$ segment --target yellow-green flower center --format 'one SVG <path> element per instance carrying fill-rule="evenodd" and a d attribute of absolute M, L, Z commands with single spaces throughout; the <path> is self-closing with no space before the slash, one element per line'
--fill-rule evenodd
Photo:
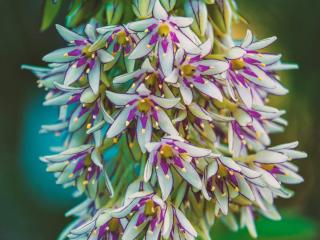
<path fill-rule="evenodd" d="M 231 60 L 231 65 L 233 70 L 240 70 L 244 68 L 245 67 L 245 63 L 243 59 L 234 59 L 236 60 Z"/>
<path fill-rule="evenodd" d="M 145 204 L 144 214 L 147 216 L 154 216 L 156 212 L 155 206 L 153 200 L 149 199 L 151 200 L 148 200 Z"/>
<path fill-rule="evenodd" d="M 112 218 L 109 222 L 108 224 L 109 230 L 109 231 L 114 232 L 118 232 L 120 228 L 120 220 L 116 218 Z"/>
<path fill-rule="evenodd" d="M 156 84 L 158 79 L 158 77 L 156 73 L 152 73 L 146 76 L 148 77 L 145 77 L 145 82 L 147 86 L 152 86 Z"/>
<path fill-rule="evenodd" d="M 170 31 L 170 26 L 169 28 L 168 24 L 164 23 L 161 23 L 158 28 L 158 34 L 163 37 L 167 37 L 169 35 Z"/>
<path fill-rule="evenodd" d="M 144 113 L 149 112 L 152 106 L 152 101 L 151 103 L 150 99 L 146 98 L 142 98 L 144 99 L 141 99 L 137 105 L 137 108 L 139 111 Z"/>
<path fill-rule="evenodd" d="M 82 53 L 88 58 L 90 58 L 94 53 L 89 51 L 89 50 L 91 46 L 89 43 L 88 45 L 87 45 L 82 49 Z"/>
<path fill-rule="evenodd" d="M 192 65 L 188 64 L 184 65 L 181 68 L 181 75 L 184 77 L 192 77 L 194 74 L 196 70 L 196 67 Z"/>
<path fill-rule="evenodd" d="M 165 158 L 172 158 L 173 156 L 173 152 L 171 146 L 167 144 L 165 144 L 161 147 L 160 151 L 161 155 Z"/>
<path fill-rule="evenodd" d="M 121 45 L 125 45 L 127 41 L 127 36 L 125 31 L 121 31 L 117 33 L 117 43 Z"/>

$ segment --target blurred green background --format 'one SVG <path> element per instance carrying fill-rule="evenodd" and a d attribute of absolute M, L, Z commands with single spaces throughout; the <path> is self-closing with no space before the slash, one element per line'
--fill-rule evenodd
<path fill-rule="evenodd" d="M 48 153 L 48 144 L 59 144 L 59 140 L 55 139 L 51 136 L 37 135 L 41 123 L 53 122 L 57 111 L 40 106 L 44 95 L 42 90 L 37 89 L 34 77 L 30 74 L 20 70 L 20 64 L 25 63 L 41 65 L 41 57 L 49 51 L 60 46 L 63 42 L 52 28 L 43 33 L 39 32 L 42 6 L 41 1 L 29 0 L 0 0 L 0 22 L 1 26 L 0 41 L 1 81 L 0 148 L 1 158 L 0 175 L 0 240 L 7 240 L 47 240 L 54 239 L 70 219 L 64 218 L 63 213 L 77 202 L 70 197 L 70 193 L 55 185 L 53 176 L 45 173 L 45 166 L 38 161 L 38 156 Z M 320 49 L 318 41 L 320 35 L 319 18 L 320 0 L 237 0 L 241 14 L 247 18 L 252 30 L 261 38 L 277 34 L 278 40 L 271 50 L 283 52 L 284 60 L 298 63 L 301 70 L 283 74 L 284 83 L 290 90 L 290 95 L 282 98 L 273 99 L 273 103 L 288 110 L 286 118 L 290 123 L 285 133 L 274 136 L 274 144 L 298 139 L 301 143 L 300 148 L 309 153 L 309 158 L 298 162 L 306 182 L 294 188 L 297 193 L 293 199 L 277 202 L 284 214 L 284 220 L 279 223 L 273 223 L 263 219 L 258 220 L 258 230 L 262 239 L 296 240 L 305 239 L 319 239 L 317 232 L 320 216 L 320 193 L 319 189 L 320 177 L 318 171 L 320 167 L 320 131 L 318 125 L 320 118 L 320 102 L 318 97 L 320 86 L 318 77 L 320 62 Z M 214 239 L 249 239 L 246 230 L 234 236 L 219 224 L 213 228 Z M 56 20 L 63 25 L 63 17 Z"/>

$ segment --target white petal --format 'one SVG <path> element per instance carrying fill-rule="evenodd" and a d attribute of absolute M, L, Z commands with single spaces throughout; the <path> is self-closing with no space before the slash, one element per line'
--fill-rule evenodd
<path fill-rule="evenodd" d="M 246 52 L 243 48 L 239 47 L 234 47 L 230 49 L 227 53 L 226 57 L 229 59 L 238 59 L 243 57 L 246 53 Z"/>
<path fill-rule="evenodd" d="M 222 156 L 220 157 L 219 158 L 219 159 L 223 165 L 227 167 L 228 168 L 232 169 L 238 172 L 242 171 L 241 170 L 240 166 L 233 160 L 232 159 L 227 157 Z"/>
<path fill-rule="evenodd" d="M 245 37 L 243 42 L 241 46 L 242 48 L 246 48 L 252 43 L 253 39 L 253 35 L 251 31 L 251 30 L 248 29 Z"/>
<path fill-rule="evenodd" d="M 251 44 L 246 48 L 249 50 L 259 50 L 264 48 L 270 45 L 275 41 L 277 40 L 277 37 L 273 36 L 275 37 L 272 37 L 262 40 L 255 42 Z"/>
<path fill-rule="evenodd" d="M 142 125 L 140 119 L 137 120 L 137 136 L 138 142 L 142 152 L 144 153 L 146 152 L 146 148 L 145 145 L 150 142 L 152 133 L 152 130 L 151 121 L 150 116 L 147 121 L 146 127 L 147 128 L 143 130 Z"/>
<path fill-rule="evenodd" d="M 165 112 L 161 109 L 159 109 L 157 113 L 158 113 L 159 122 L 159 126 L 162 130 L 168 134 L 173 135 L 179 135 L 178 131 L 175 128 L 172 123 L 170 119 Z"/>
<path fill-rule="evenodd" d="M 191 25 L 193 21 L 193 18 L 187 17 L 174 16 L 170 16 L 170 21 L 174 22 L 177 26 L 182 28 L 187 27 Z"/>
<path fill-rule="evenodd" d="M 139 215 L 139 212 L 138 212 L 134 214 L 134 215 L 131 219 L 126 228 L 122 237 L 122 240 L 132 240 L 137 239 L 137 237 L 142 231 L 145 227 L 148 222 L 147 220 L 138 227 L 136 227 L 136 223 L 138 219 Z"/>
<path fill-rule="evenodd" d="M 207 95 L 212 98 L 216 99 L 221 102 L 223 101 L 223 97 L 218 87 L 213 83 L 212 82 L 207 80 L 207 82 L 203 84 L 195 82 L 193 83 L 196 88 L 201 92 Z"/>
<path fill-rule="evenodd" d="M 168 52 L 164 53 L 162 46 L 159 41 L 158 48 L 158 55 L 160 64 L 164 75 L 167 76 L 171 73 L 173 69 L 174 57 L 173 45 L 171 40 L 169 40 L 168 44 L 167 51 Z"/>
<path fill-rule="evenodd" d="M 191 89 L 187 86 L 186 86 L 184 82 L 180 82 L 180 90 L 184 103 L 187 105 L 191 104 L 193 97 L 193 95 Z"/>
<path fill-rule="evenodd" d="M 167 206 L 165 214 L 163 226 L 162 231 L 162 236 L 165 238 L 163 239 L 168 239 L 172 230 L 173 220 L 173 210 L 171 204 L 167 204 Z"/>
<path fill-rule="evenodd" d="M 83 73 L 86 66 L 84 65 L 80 67 L 73 67 L 73 65 L 71 65 L 67 71 L 66 74 L 64 82 L 65 85 L 68 86 L 75 82 L 80 78 Z"/>
<path fill-rule="evenodd" d="M 149 54 L 152 50 L 154 46 L 147 47 L 149 46 L 149 43 L 152 36 L 152 34 L 148 34 L 143 38 L 141 39 L 135 48 L 131 53 L 129 56 L 129 59 L 138 59 L 143 57 Z"/>
<path fill-rule="evenodd" d="M 273 164 L 280 163 L 284 162 L 288 160 L 288 158 L 286 155 L 276 152 L 267 150 L 263 150 L 263 151 L 258 152 L 255 157 L 255 162 L 263 163 L 268 164 Z"/>
<path fill-rule="evenodd" d="M 96 61 L 96 62 L 93 68 L 89 73 L 88 76 L 89 80 L 89 84 L 91 88 L 95 94 L 98 94 L 100 85 L 99 86 L 100 80 L 100 75 L 101 65 L 99 61 Z"/>
<path fill-rule="evenodd" d="M 101 49 L 97 51 L 97 54 L 99 58 L 102 63 L 106 63 L 110 62 L 115 58 L 105 50 Z"/>
<path fill-rule="evenodd" d="M 141 32 L 145 31 L 148 27 L 149 26 L 157 22 L 155 19 L 151 18 L 143 20 L 142 20 L 129 23 L 128 23 L 127 27 L 131 30 L 135 31 L 136 32 Z"/>
<path fill-rule="evenodd" d="M 185 150 L 190 156 L 195 157 L 203 157 L 208 156 L 211 152 L 211 150 L 209 149 L 202 148 L 194 146 L 190 144 L 178 141 L 176 141 L 175 144 L 176 145 L 181 148 Z"/>
<path fill-rule="evenodd" d="M 185 161 L 183 162 L 185 170 L 186 171 L 182 171 L 179 167 L 175 167 L 175 168 L 183 178 L 193 186 L 198 189 L 201 189 L 202 187 L 202 182 L 198 174 L 194 168 L 188 162 Z"/>
<path fill-rule="evenodd" d="M 166 177 L 164 174 L 164 172 L 163 172 L 161 167 L 159 167 L 156 169 L 158 182 L 161 190 L 162 195 L 162 199 L 165 200 L 167 199 L 170 194 L 172 190 L 173 184 L 173 178 L 170 168 L 169 170 Z"/>
<path fill-rule="evenodd" d="M 168 73 L 168 75 L 165 79 L 166 82 L 171 83 L 176 83 L 178 79 L 179 75 L 178 70 L 179 72 L 179 70 L 175 68 L 169 75 Z"/>
<path fill-rule="evenodd" d="M 180 99 L 178 98 L 163 98 L 155 96 L 152 96 L 151 99 L 157 104 L 161 107 L 165 109 L 170 109 L 177 105 L 179 103 Z"/>
<path fill-rule="evenodd" d="M 76 49 L 77 47 L 72 46 L 74 47 L 72 47 L 68 47 L 60 49 L 55 50 L 46 55 L 42 58 L 43 61 L 48 62 L 59 63 L 63 63 L 72 61 L 78 57 L 68 56 L 66 56 L 64 55 L 71 51 Z"/>
<path fill-rule="evenodd" d="M 126 127 L 126 123 L 129 112 L 132 109 L 128 107 L 126 109 L 125 107 L 114 121 L 113 123 L 108 130 L 107 135 L 108 138 L 111 138 L 116 136 L 122 132 Z"/>
<path fill-rule="evenodd" d="M 115 93 L 110 91 L 106 91 L 106 95 L 109 100 L 113 103 L 120 106 L 124 106 L 130 102 L 137 98 L 137 95 L 131 94 L 127 94 Z"/>
<path fill-rule="evenodd" d="M 191 40 L 190 36 L 184 35 L 186 34 L 179 30 L 176 30 L 175 33 L 180 43 L 179 42 L 179 46 L 187 52 L 187 53 L 192 54 L 201 54 L 201 49 Z"/>
<path fill-rule="evenodd" d="M 114 78 L 113 81 L 114 84 L 119 84 L 128 82 L 130 80 L 134 79 L 134 78 L 144 72 L 142 70 L 138 70 L 133 72 L 132 72 L 121 75 Z"/>
<path fill-rule="evenodd" d="M 185 230 L 191 234 L 192 236 L 197 237 L 197 233 L 193 226 L 192 225 L 182 212 L 178 209 L 175 209 L 175 211 L 177 218 L 179 222 Z"/>
<path fill-rule="evenodd" d="M 64 27 L 58 24 L 56 24 L 56 28 L 59 33 L 63 38 L 65 40 L 68 42 L 71 42 L 75 40 L 83 40 L 84 38 L 84 37 Z"/>
<path fill-rule="evenodd" d="M 168 18 L 168 14 L 161 4 L 159 0 L 156 0 L 156 1 L 154 5 L 153 13 L 154 17 L 160 20 L 166 20 Z"/>
<path fill-rule="evenodd" d="M 251 88 L 249 87 L 245 87 L 239 84 L 235 84 L 237 91 L 241 99 L 245 105 L 249 108 L 253 107 L 252 106 L 253 100 L 252 91 L 251 93 Z"/>

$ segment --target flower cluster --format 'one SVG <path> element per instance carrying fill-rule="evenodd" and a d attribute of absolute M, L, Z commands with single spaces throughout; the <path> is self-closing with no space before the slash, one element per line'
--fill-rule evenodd
<path fill-rule="evenodd" d="M 295 150 L 297 142 L 271 147 L 270 134 L 282 131 L 287 123 L 281 116 L 286 112 L 267 105 L 269 95 L 285 95 L 288 91 L 281 85 L 278 71 L 297 68 L 292 64 L 281 64 L 281 55 L 267 52 L 263 50 L 275 41 L 275 37 L 257 41 L 249 29 L 242 42 L 232 39 L 232 23 L 237 20 L 236 8 L 230 6 L 230 1 L 205 1 L 199 0 L 185 1 L 184 9 L 175 8 L 176 1 L 166 0 L 133 0 L 132 7 L 137 19 L 123 11 L 123 5 L 115 15 L 116 5 L 109 5 L 107 13 L 107 23 L 98 18 L 71 31 L 57 24 L 57 31 L 67 43 L 66 47 L 53 51 L 42 59 L 49 63 L 47 68 L 23 66 L 31 71 L 40 79 L 37 83 L 48 91 L 43 105 L 59 107 L 58 121 L 42 126 L 41 133 L 52 132 L 65 137 L 62 147 L 51 149 L 57 153 L 40 158 L 48 165 L 47 171 L 54 173 L 58 184 L 76 189 L 75 196 L 85 195 L 87 200 L 68 214 L 78 216 L 77 220 L 63 232 L 61 239 L 82 239 L 194 239 L 198 236 L 210 240 L 209 231 L 216 219 L 222 219 L 233 231 L 245 226 L 253 237 L 257 237 L 254 222 L 257 213 L 275 220 L 281 219 L 273 203 L 276 198 L 289 198 L 293 193 L 283 185 L 300 183 L 304 180 L 291 160 L 307 157 L 305 153 Z M 206 4 L 213 4 L 214 12 L 209 12 Z"/>

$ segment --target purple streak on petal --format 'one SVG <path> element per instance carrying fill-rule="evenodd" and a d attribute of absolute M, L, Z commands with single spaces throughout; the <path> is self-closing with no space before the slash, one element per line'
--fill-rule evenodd
<path fill-rule="evenodd" d="M 75 49 L 69 52 L 68 53 L 69 56 L 77 56 L 81 55 L 82 51 L 79 49 Z"/>
<path fill-rule="evenodd" d="M 149 26 L 147 27 L 149 28 L 147 28 L 149 32 L 151 32 L 159 25 L 155 23 Z"/>
<path fill-rule="evenodd" d="M 90 70 L 92 70 L 96 62 L 93 58 L 92 60 L 88 62 L 88 66 Z"/>
<path fill-rule="evenodd" d="M 198 75 L 200 76 L 196 76 L 192 78 L 195 80 L 193 81 L 197 83 L 204 84 L 205 83 L 204 78 L 203 80 L 202 76 Z"/>
<path fill-rule="evenodd" d="M 137 227 L 141 225 L 143 222 L 144 224 L 144 222 L 146 219 L 145 215 L 143 214 L 145 213 L 140 213 L 137 220 L 136 225 Z"/>
<path fill-rule="evenodd" d="M 184 166 L 183 162 L 180 157 L 176 156 L 174 158 L 174 164 L 180 168 L 183 168 Z"/>
<path fill-rule="evenodd" d="M 258 77 L 252 70 L 246 67 L 247 68 L 244 68 L 243 72 L 246 74 L 256 78 Z"/>
<path fill-rule="evenodd" d="M 159 154 L 155 153 L 153 159 L 153 164 L 152 162 L 153 166 L 156 166 L 158 161 L 158 155 Z"/>
<path fill-rule="evenodd" d="M 238 183 L 236 178 L 234 174 L 233 175 L 229 175 L 230 180 L 231 182 L 234 186 L 238 186 Z"/>
<path fill-rule="evenodd" d="M 164 38 L 161 42 L 162 50 L 163 48 L 164 53 L 167 53 L 169 43 L 167 39 L 168 38 Z"/>
<path fill-rule="evenodd" d="M 141 125 L 142 123 L 142 128 L 145 129 L 147 124 L 147 122 L 149 118 L 150 117 L 146 114 L 144 114 L 140 117 Z"/>
<path fill-rule="evenodd" d="M 157 43 L 159 37 L 158 33 L 154 33 L 156 34 L 153 34 L 149 42 L 150 45 L 153 45 Z"/>
<path fill-rule="evenodd" d="M 129 115 L 128 113 L 127 121 L 132 121 L 135 116 L 137 110 L 138 109 L 134 107 L 134 108 L 130 110 Z"/>
<path fill-rule="evenodd" d="M 86 151 L 82 152 L 79 152 L 75 154 L 71 157 L 68 159 L 71 161 L 79 158 L 83 156 L 88 154 L 88 152 Z"/>
<path fill-rule="evenodd" d="M 136 101 L 137 103 L 137 99 L 134 99 L 130 101 L 129 100 L 128 105 L 133 105 Z"/>
<path fill-rule="evenodd" d="M 255 59 L 249 58 L 244 58 L 245 63 L 251 64 L 255 65 L 253 64 L 257 64 L 261 63 L 261 62 Z"/>
<path fill-rule="evenodd" d="M 71 96 L 73 97 L 67 102 L 67 104 L 71 104 L 79 101 L 81 96 L 82 95 L 78 93 Z"/>
<path fill-rule="evenodd" d="M 79 118 L 89 111 L 90 109 L 91 108 L 83 107 L 82 107 L 78 115 L 78 119 Z"/>
<path fill-rule="evenodd" d="M 98 239 L 100 239 L 105 235 L 107 226 L 108 226 L 108 223 L 103 224 L 102 226 L 100 226 L 98 234 Z"/>
<path fill-rule="evenodd" d="M 80 57 L 77 61 L 77 66 L 78 68 L 82 66 L 87 63 L 87 57 L 85 56 Z"/>
<path fill-rule="evenodd" d="M 279 167 L 275 166 L 269 171 L 271 174 L 285 174 Z"/>
<path fill-rule="evenodd" d="M 75 40 L 74 43 L 78 46 L 80 46 L 87 45 L 87 41 L 85 40 Z"/>
<path fill-rule="evenodd" d="M 243 86 L 247 86 L 245 78 L 240 74 L 237 74 L 237 79 Z"/>
<path fill-rule="evenodd" d="M 158 115 L 157 110 L 153 110 L 152 113 L 153 118 L 157 123 L 159 119 L 158 120 Z"/>
<path fill-rule="evenodd" d="M 171 40 L 175 43 L 177 44 L 180 43 L 180 42 L 175 33 L 176 32 L 170 31 Z"/>
<path fill-rule="evenodd" d="M 225 192 L 224 191 L 223 186 L 223 181 L 220 179 L 216 178 L 216 184 L 218 187 L 221 193 Z"/>
<path fill-rule="evenodd" d="M 157 223 L 157 217 L 153 217 L 150 223 L 151 231 L 154 231 L 156 227 Z"/>
<path fill-rule="evenodd" d="M 162 160 L 160 161 L 160 165 L 165 175 L 167 175 L 169 170 L 169 166 L 166 161 Z"/>
<path fill-rule="evenodd" d="M 189 61 L 190 64 L 193 63 L 197 62 L 201 60 L 201 56 L 199 55 L 192 57 Z"/>
<path fill-rule="evenodd" d="M 259 112 L 252 110 L 247 110 L 247 112 L 250 116 L 254 118 L 259 119 L 261 118 L 261 114 Z"/>
<path fill-rule="evenodd" d="M 91 167 L 91 171 L 88 171 L 87 176 L 87 180 L 90 181 L 94 175 L 96 171 L 98 168 L 94 165 L 93 164 L 89 167 Z"/>
<path fill-rule="evenodd" d="M 210 67 L 205 65 L 199 64 L 201 65 L 198 65 L 197 69 L 202 72 L 206 71 L 210 69 Z"/>
<path fill-rule="evenodd" d="M 73 171 L 73 173 L 75 173 L 82 169 L 83 169 L 84 165 L 84 161 L 85 163 L 84 158 L 80 160 L 79 160 Z"/>

